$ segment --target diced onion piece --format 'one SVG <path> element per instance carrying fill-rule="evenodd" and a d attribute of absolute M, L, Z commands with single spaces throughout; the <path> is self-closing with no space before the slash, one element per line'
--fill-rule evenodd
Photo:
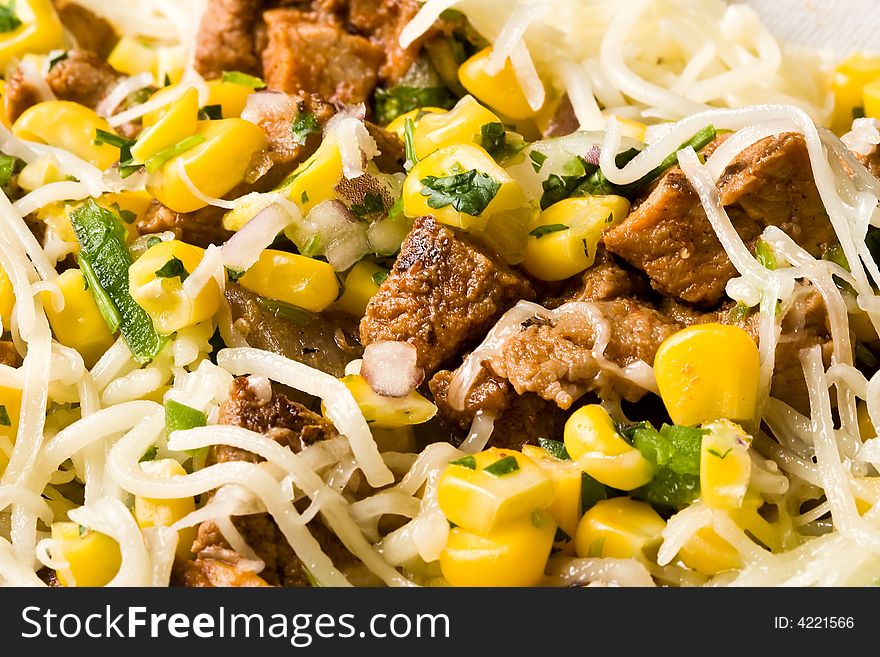
<path fill-rule="evenodd" d="M 404 397 L 418 387 L 424 379 L 424 370 L 417 365 L 418 354 L 414 346 L 406 342 L 380 341 L 368 345 L 365 350 L 360 373 L 367 381 L 375 393 L 388 397 Z"/>

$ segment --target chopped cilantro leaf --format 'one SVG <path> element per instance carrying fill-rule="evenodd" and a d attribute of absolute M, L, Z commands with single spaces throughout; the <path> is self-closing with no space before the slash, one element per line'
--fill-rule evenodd
<path fill-rule="evenodd" d="M 541 169 L 544 163 L 548 158 L 548 156 L 538 151 L 533 150 L 529 153 L 529 157 L 533 164 L 532 165 L 536 173 L 540 172 Z"/>
<path fill-rule="evenodd" d="M 559 441 L 542 438 L 538 438 L 539 446 L 548 452 L 552 456 L 560 460 L 570 460 L 570 456 L 563 442 Z"/>
<path fill-rule="evenodd" d="M 216 104 L 211 105 L 206 105 L 199 110 L 198 117 L 201 120 L 220 120 L 223 118 L 222 113 L 222 105 Z"/>
<path fill-rule="evenodd" d="M 17 16 L 15 12 L 15 0 L 11 0 L 7 5 L 0 4 L 0 32 L 5 33 L 13 31 L 22 25 L 22 21 Z"/>
<path fill-rule="evenodd" d="M 484 472 L 499 477 L 507 475 L 520 469 L 517 461 L 514 456 L 506 456 L 491 464 L 484 468 Z"/>
<path fill-rule="evenodd" d="M 366 193 L 361 204 L 353 204 L 349 210 L 359 218 L 363 218 L 373 214 L 385 212 L 385 204 L 381 195 L 372 193 Z"/>
<path fill-rule="evenodd" d="M 8 427 L 12 425 L 7 409 L 5 405 L 0 405 L 0 426 L 4 426 Z"/>
<path fill-rule="evenodd" d="M 266 83 L 260 78 L 236 71 L 224 71 L 221 77 L 221 81 L 225 83 L 231 83 L 251 88 L 256 90 L 266 88 Z"/>
<path fill-rule="evenodd" d="M 471 170 L 445 177 L 428 176 L 420 181 L 424 185 L 420 193 L 428 198 L 427 205 L 432 208 L 437 209 L 452 205 L 455 210 L 473 216 L 479 216 L 492 201 L 502 186 L 487 174 L 475 170 Z"/>
<path fill-rule="evenodd" d="M 474 456 L 466 456 L 457 460 L 449 462 L 452 465 L 457 465 L 468 469 L 475 470 L 476 468 L 476 461 Z"/>
<path fill-rule="evenodd" d="M 155 271 L 155 275 L 160 278 L 179 278 L 182 284 L 190 274 L 185 267 L 183 262 L 178 257 L 173 257 L 168 261 L 159 269 Z"/>
<path fill-rule="evenodd" d="M 292 131 L 295 143 L 301 146 L 305 144 L 309 135 L 320 132 L 317 118 L 313 113 L 299 113 L 292 124 Z"/>
<path fill-rule="evenodd" d="M 386 281 L 389 275 L 389 271 L 379 271 L 374 273 L 371 277 L 372 280 L 375 285 L 380 286 Z"/>
<path fill-rule="evenodd" d="M 386 125 L 398 117 L 410 111 L 424 107 L 438 107 L 449 110 L 454 104 L 455 100 L 447 89 L 441 86 L 427 87 L 416 87 L 399 85 L 386 89 L 376 89 L 374 108 L 376 120 L 379 124 Z"/>
<path fill-rule="evenodd" d="M 539 226 L 530 231 L 528 235 L 536 237 L 536 239 L 540 239 L 544 236 L 553 233 L 568 230 L 569 226 L 562 224 L 551 224 L 549 225 Z"/>

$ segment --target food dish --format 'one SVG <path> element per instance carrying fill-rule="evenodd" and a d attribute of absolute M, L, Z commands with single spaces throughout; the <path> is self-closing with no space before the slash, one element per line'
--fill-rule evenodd
<path fill-rule="evenodd" d="M 872 583 L 880 574 L 879 352 L 880 222 L 880 58 L 855 53 L 835 64 L 826 53 L 780 43 L 747 6 L 702 0 L 503 2 L 494 0 L 126 1 L 23 0 L 0 7 L 0 58 L 6 71 L 0 132 L 0 318 L 0 583 L 16 585 L 348 586 L 835 585 Z"/>

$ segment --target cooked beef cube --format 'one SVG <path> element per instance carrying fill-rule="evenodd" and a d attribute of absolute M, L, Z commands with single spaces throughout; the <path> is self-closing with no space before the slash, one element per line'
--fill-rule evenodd
<path fill-rule="evenodd" d="M 68 0 L 53 0 L 62 23 L 72 36 L 76 44 L 77 48 L 93 52 L 103 59 L 107 58 L 118 41 L 118 38 L 114 29 L 110 23 L 75 2 Z"/>
<path fill-rule="evenodd" d="M 416 220 L 414 228 L 403 243 L 400 254 L 389 276 L 371 300 L 360 326 L 361 341 L 365 346 L 378 341 L 407 341 L 418 350 L 418 363 L 429 377 L 445 362 L 461 352 L 469 343 L 481 339 L 505 310 L 521 299 L 532 299 L 533 292 L 528 282 L 486 251 L 461 239 L 451 230 L 428 216 Z"/>
<path fill-rule="evenodd" d="M 862 163 L 875 178 L 880 178 L 880 148 L 875 147 L 866 155 L 856 153 L 855 155 L 858 161 Z"/>
<path fill-rule="evenodd" d="M 268 46 L 262 53 L 265 79 L 269 88 L 290 93 L 305 91 L 316 93 L 328 100 L 345 103 L 356 103 L 366 101 L 378 82 L 378 72 L 384 60 L 384 54 L 381 48 L 363 37 L 347 34 L 341 27 L 328 23 L 315 23 L 309 14 L 289 9 L 276 9 L 264 13 L 267 29 Z"/>
<path fill-rule="evenodd" d="M 140 235 L 169 231 L 173 232 L 176 238 L 191 244 L 203 247 L 213 244 L 222 244 L 233 234 L 222 227 L 222 218 L 225 210 L 213 206 L 209 206 L 194 212 L 184 213 L 175 212 L 158 201 L 153 201 L 143 219 L 138 220 L 135 225 Z"/>
<path fill-rule="evenodd" d="M 595 356 L 596 331 L 590 319 L 578 312 L 566 312 L 555 321 L 541 320 L 524 325 L 522 330 L 506 342 L 500 354 L 489 359 L 489 365 L 495 373 L 508 379 L 518 393 L 533 392 L 566 410 L 587 391 L 596 391 L 602 398 L 621 398 L 634 402 L 646 392 L 606 366 Z M 602 356 L 621 368 L 640 359 L 651 366 L 657 349 L 664 340 L 682 327 L 645 303 L 635 299 L 623 298 L 610 301 L 599 301 L 593 303 L 610 329 L 610 340 Z"/>
<path fill-rule="evenodd" d="M 257 295 L 235 284 L 229 284 L 225 295 L 231 306 L 233 318 L 249 343 L 254 347 L 271 351 L 321 370 L 337 377 L 343 376 L 346 364 L 362 356 L 363 350 L 358 340 L 357 321 L 346 315 L 328 312 L 307 317 L 301 322 L 276 315 L 271 309 L 261 304 Z"/>
<path fill-rule="evenodd" d="M 429 386 L 441 415 L 464 432 L 468 430 L 477 412 L 481 411 L 495 415 L 496 419 L 489 445 L 504 448 L 521 449 L 523 445 L 537 443 L 538 438 L 559 439 L 563 432 L 566 414 L 553 404 L 532 393 L 515 394 L 505 380 L 484 369 L 476 381 L 467 398 L 464 411 L 451 408 L 447 400 L 448 388 L 454 373 L 443 369 L 430 380 Z"/>
<path fill-rule="evenodd" d="M 23 360 L 17 349 L 12 341 L 0 340 L 0 364 L 16 368 L 22 366 Z"/>
<path fill-rule="evenodd" d="M 375 141 L 379 150 L 379 154 L 372 160 L 381 171 L 387 173 L 397 173 L 403 171 L 405 159 L 405 150 L 404 145 L 400 138 L 395 134 L 386 130 L 383 128 L 367 121 L 366 126 L 371 136 Z"/>
<path fill-rule="evenodd" d="M 65 100 L 79 103 L 93 109 L 117 86 L 124 76 L 96 55 L 85 50 L 73 50 L 68 53 L 68 57 L 54 65 L 46 77 L 47 84 L 59 100 Z M 11 121 L 15 121 L 23 112 L 40 100 L 36 92 L 27 82 L 20 69 L 16 69 L 7 82 L 5 100 L 7 113 Z"/>
<path fill-rule="evenodd" d="M 254 75 L 261 75 L 261 62 L 255 51 L 255 32 L 265 0 L 210 0 L 201 23 L 196 43 L 195 62 L 195 69 L 207 79 L 219 78 L 224 71 L 238 71 Z"/>
<path fill-rule="evenodd" d="M 419 4 L 414 0 L 349 0 L 348 5 L 348 23 L 358 31 L 370 37 L 384 51 L 385 61 L 380 71 L 380 76 L 393 84 L 402 78 L 409 70 L 417 58 L 422 38 L 405 49 L 401 48 L 399 41 L 399 34 L 418 12 Z"/>
<path fill-rule="evenodd" d="M 647 273 L 655 289 L 688 302 L 703 305 L 715 305 L 722 299 L 727 281 L 736 273 L 705 215 L 698 197 L 681 170 L 676 167 L 665 174 L 647 198 L 634 209 L 626 220 L 605 234 L 604 243 L 608 249 Z M 760 141 L 737 156 L 724 172 L 719 182 L 721 199 L 737 232 L 752 250 L 758 237 L 768 225 L 778 226 L 816 258 L 838 242 L 814 183 L 804 138 L 798 134 L 788 133 Z"/>

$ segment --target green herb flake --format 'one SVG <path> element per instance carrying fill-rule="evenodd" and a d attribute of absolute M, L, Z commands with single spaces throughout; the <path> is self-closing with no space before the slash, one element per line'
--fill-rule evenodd
<path fill-rule="evenodd" d="M 372 281 L 375 285 L 380 286 L 388 279 L 389 273 L 387 270 L 375 272 L 371 277 Z"/>
<path fill-rule="evenodd" d="M 7 33 L 15 30 L 22 25 L 22 21 L 17 16 L 15 12 L 15 0 L 11 0 L 7 5 L 0 4 L 0 32 Z"/>
<path fill-rule="evenodd" d="M 399 85 L 386 89 L 376 89 L 374 105 L 374 114 L 378 123 L 382 125 L 386 125 L 398 117 L 411 111 L 425 107 L 437 107 L 450 110 L 456 101 L 448 90 L 443 86 L 418 87 Z"/>
<path fill-rule="evenodd" d="M 50 59 L 49 57 L 48 67 L 50 71 L 57 65 L 62 62 L 69 58 L 69 53 L 66 51 L 55 51 L 55 54 L 50 53 Z"/>
<path fill-rule="evenodd" d="M 524 140 L 519 135 L 507 132 L 504 125 L 499 122 L 492 122 L 481 126 L 479 141 L 480 145 L 498 162 L 504 162 L 510 159 L 524 149 L 526 145 Z"/>
<path fill-rule="evenodd" d="M 238 270 L 230 267 L 226 267 L 227 276 L 231 282 L 237 282 L 243 277 L 246 272 L 242 270 Z"/>
<path fill-rule="evenodd" d="M 596 480 L 584 471 L 581 476 L 581 513 L 584 513 L 593 507 L 597 502 L 608 499 L 609 495 L 608 488 Z"/>
<path fill-rule="evenodd" d="M 78 535 L 81 537 L 85 536 L 88 532 L 88 528 L 83 525 L 79 524 L 78 527 Z"/>
<path fill-rule="evenodd" d="M 563 442 L 544 438 L 538 438 L 538 445 L 555 458 L 561 460 L 572 460 Z"/>
<path fill-rule="evenodd" d="M 0 154 L 0 186 L 6 186 L 11 180 L 15 171 L 16 161 L 15 157 L 3 154 Z"/>
<path fill-rule="evenodd" d="M 321 253 L 322 246 L 320 238 L 317 234 L 310 235 L 300 250 L 301 255 L 308 257 L 315 257 Z"/>
<path fill-rule="evenodd" d="M 309 201 L 309 197 L 308 192 L 304 190 L 301 195 L 301 203 L 306 205 Z"/>
<path fill-rule="evenodd" d="M 223 118 L 222 111 L 222 105 L 218 104 L 211 105 L 206 105 L 199 110 L 198 116 L 199 120 L 220 120 Z"/>
<path fill-rule="evenodd" d="M 567 230 L 569 230 L 569 226 L 562 224 L 551 224 L 549 225 L 539 226 L 530 231 L 528 235 L 536 237 L 536 239 L 540 239 L 546 235 Z"/>
<path fill-rule="evenodd" d="M 739 301 L 734 307 L 732 307 L 728 313 L 728 323 L 739 324 L 746 320 L 752 312 L 753 309 L 749 306 Z"/>
<path fill-rule="evenodd" d="M 197 134 L 186 138 L 171 146 L 158 152 L 146 161 L 145 166 L 148 173 L 154 173 L 168 162 L 174 159 L 205 142 L 205 136 L 201 134 Z"/>
<path fill-rule="evenodd" d="M 230 83 L 251 88 L 251 89 L 258 90 L 266 87 L 266 83 L 260 78 L 236 71 L 223 71 L 221 78 L 222 83 Z"/>
<path fill-rule="evenodd" d="M 755 250 L 755 254 L 759 264 L 769 270 L 775 270 L 777 267 L 777 262 L 775 254 L 771 246 L 763 240 L 759 239 L 756 244 Z"/>
<path fill-rule="evenodd" d="M 853 107 L 851 111 L 851 115 L 853 120 L 864 118 L 866 116 L 864 107 L 860 106 L 856 106 L 858 107 Z"/>
<path fill-rule="evenodd" d="M 833 262 L 848 272 L 851 271 L 849 263 L 841 245 L 839 244 L 835 244 L 826 249 L 823 255 L 823 259 Z"/>
<path fill-rule="evenodd" d="M 529 154 L 529 157 L 532 162 L 533 169 L 536 173 L 540 172 L 542 168 L 544 163 L 548 158 L 548 156 L 536 150 L 532 150 Z"/>
<path fill-rule="evenodd" d="M 157 245 L 162 243 L 162 239 L 156 236 L 152 236 L 148 238 L 146 243 L 147 249 L 149 249 Z"/>
<path fill-rule="evenodd" d="M 174 431 L 181 430 L 186 430 L 199 427 L 203 427 L 207 425 L 207 416 L 202 412 L 196 409 L 176 401 L 170 399 L 165 401 L 164 405 L 165 411 L 165 422 L 166 438 L 170 436 Z"/>
<path fill-rule="evenodd" d="M 655 467 L 655 474 L 653 480 L 635 492 L 636 496 L 651 503 L 680 509 L 699 497 L 700 490 L 699 479 L 702 438 L 707 431 L 699 428 L 670 425 L 663 425 L 659 431 L 648 425 L 644 424 L 633 429 L 633 444 Z"/>
<path fill-rule="evenodd" d="M 5 405 L 0 405 L 0 426 L 11 427 L 12 423 L 6 407 Z"/>
<path fill-rule="evenodd" d="M 463 467 L 472 470 L 476 470 L 476 461 L 474 456 L 469 455 L 461 458 L 457 460 L 451 462 L 449 464 Z"/>
<path fill-rule="evenodd" d="M 457 211 L 473 216 L 479 216 L 493 200 L 502 186 L 487 174 L 476 170 L 471 170 L 449 176 L 442 177 L 428 176 L 420 181 L 423 186 L 421 194 L 428 198 L 427 205 L 435 210 L 451 205 Z"/>
<path fill-rule="evenodd" d="M 362 218 L 379 213 L 384 213 L 386 209 L 384 200 L 380 194 L 368 193 L 364 197 L 362 203 L 352 205 L 350 211 L 357 217 Z"/>
<path fill-rule="evenodd" d="M 159 269 L 154 272 L 157 277 L 162 278 L 179 278 L 182 284 L 189 275 L 189 273 L 181 260 L 175 256 L 169 260 Z"/>
<path fill-rule="evenodd" d="M 320 129 L 317 118 L 313 113 L 299 113 L 292 124 L 292 132 L 295 143 L 301 146 L 305 145 L 309 135 L 319 133 Z"/>
<path fill-rule="evenodd" d="M 520 469 L 517 461 L 515 457 L 511 455 L 502 458 L 484 468 L 484 472 L 497 477 L 508 475 Z"/>
<path fill-rule="evenodd" d="M 726 458 L 726 456 L 732 452 L 734 448 L 729 448 L 722 453 L 714 447 L 707 449 L 707 453 L 716 457 L 722 460 Z"/>
<path fill-rule="evenodd" d="M 405 158 L 404 168 L 407 173 L 418 163 L 414 142 L 414 123 L 411 118 L 407 118 L 404 124 L 404 134 Z"/>
<path fill-rule="evenodd" d="M 139 462 L 143 462 L 155 460 L 158 453 L 158 447 L 154 445 L 147 449 L 141 457 L 140 456 Z"/>
<path fill-rule="evenodd" d="M 84 276 L 90 276 L 91 291 L 100 305 L 103 292 L 109 301 L 108 306 L 114 308 L 118 314 L 119 329 L 136 360 L 143 364 L 153 359 L 165 345 L 165 339 L 157 334 L 149 316 L 130 295 L 128 273 L 132 260 L 123 238 L 124 230 L 120 221 L 113 213 L 97 205 L 94 200 L 90 200 L 70 214 L 71 224 L 81 247 L 79 256 Z"/>

